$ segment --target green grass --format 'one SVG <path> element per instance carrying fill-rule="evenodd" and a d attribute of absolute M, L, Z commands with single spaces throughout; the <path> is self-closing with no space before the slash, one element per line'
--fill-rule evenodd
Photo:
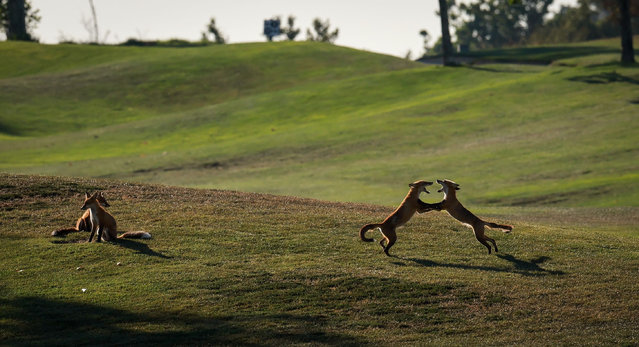
<path fill-rule="evenodd" d="M 46 46 L 28 43 L 3 42 L 0 46 L 3 68 L 0 72 L 0 102 L 3 110 L 0 117 L 3 132 L 20 135 L 44 135 L 98 127 L 110 124 L 128 122 L 196 108 L 263 92 L 293 87 L 301 83 L 309 83 L 355 76 L 360 74 L 398 69 L 416 64 L 393 58 L 370 54 L 355 54 L 355 50 L 324 45 L 318 45 L 309 53 L 304 43 L 284 43 L 280 45 L 256 44 L 245 44 L 188 48 L 174 48 L 67 45 Z"/>
<path fill-rule="evenodd" d="M 617 49 L 610 40 L 567 46 L 513 49 L 498 54 L 527 60 L 546 52 L 544 59 L 561 57 L 550 66 L 488 65 L 448 68 L 426 66 L 395 58 L 315 43 L 246 44 L 187 48 L 66 46 L 2 43 L 0 49 L 12 54 L 0 55 L 5 78 L 0 79 L 0 171 L 16 173 L 100 177 L 184 186 L 282 194 L 331 200 L 396 205 L 408 183 L 418 179 L 450 178 L 461 184 L 463 201 L 486 206 L 637 206 L 639 202 L 638 150 L 639 68 L 617 64 L 618 53 L 593 54 Z M 39 57 L 17 72 L 10 72 L 35 51 Z"/>
<path fill-rule="evenodd" d="M 485 208 L 473 210 L 486 219 L 515 224 L 512 234 L 490 231 L 501 251 L 490 256 L 467 229 L 443 213 L 433 212 L 417 216 L 399 232 L 399 240 L 388 259 L 377 244 L 358 241 L 357 231 L 363 224 L 383 219 L 390 208 L 257 194 L 133 184 L 106 180 L 0 175 L 0 345 L 154 344 L 269 345 L 307 344 L 374 345 L 633 345 L 638 343 L 639 298 L 636 294 L 636 271 L 639 265 L 639 239 L 636 227 L 639 217 L 638 208 Z M 52 230 L 69 226 L 80 216 L 81 194 L 98 189 L 105 191 L 121 230 L 146 230 L 154 236 L 151 240 L 126 240 L 118 243 L 86 244 L 87 233 L 72 234 L 60 239 L 48 236 Z"/>
<path fill-rule="evenodd" d="M 126 47 L 0 43 L 0 268 L 0 345 L 78 345 L 82 344 L 223 345 L 638 345 L 639 298 L 636 294 L 636 272 L 639 265 L 639 181 L 638 160 L 639 68 L 617 64 L 619 49 L 611 40 L 573 45 L 528 48 L 478 53 L 479 60 L 552 61 L 549 65 L 494 64 L 451 68 L 436 67 L 330 45 L 306 42 L 189 47 Z M 469 209 L 486 219 L 515 225 L 511 235 L 489 230 L 501 252 L 489 256 L 466 228 L 439 211 L 417 216 L 401 231 L 388 259 L 377 244 L 358 241 L 357 231 L 363 224 L 382 220 L 403 197 L 410 181 L 448 177 L 461 184 L 460 198 Z M 70 227 L 79 216 L 84 191 L 104 190 L 121 230 L 148 230 L 154 239 L 86 244 L 87 232 L 60 239 L 48 236 L 54 229 Z M 434 187 L 424 201 L 438 201 L 441 197 Z"/>

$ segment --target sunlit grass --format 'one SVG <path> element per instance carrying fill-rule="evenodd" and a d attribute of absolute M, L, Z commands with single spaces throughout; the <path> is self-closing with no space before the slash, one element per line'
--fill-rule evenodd
<path fill-rule="evenodd" d="M 383 219 L 391 209 L 368 205 L 346 204 L 256 194 L 137 185 L 113 181 L 2 175 L 0 179 L 0 283 L 0 336 L 5 344 L 116 344 L 139 343 L 168 344 L 250 344 L 271 345 L 294 344 L 513 344 L 637 344 L 638 301 L 633 273 L 639 264 L 637 230 L 626 222 L 639 219 L 636 208 L 611 210 L 516 208 L 474 209 L 482 218 L 515 224 L 512 234 L 487 231 L 497 242 L 501 253 L 488 255 L 469 230 L 443 213 L 432 212 L 416 216 L 399 233 L 399 240 L 388 259 L 377 244 L 358 241 L 357 231 L 361 225 Z M 121 230 L 146 230 L 154 236 L 152 240 L 128 240 L 117 243 L 86 244 L 87 232 L 60 239 L 48 236 L 54 229 L 70 226 L 78 216 L 83 191 L 104 190 Z"/>

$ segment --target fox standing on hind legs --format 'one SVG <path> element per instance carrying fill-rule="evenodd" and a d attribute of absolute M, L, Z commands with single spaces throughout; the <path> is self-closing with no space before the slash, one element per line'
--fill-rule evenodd
<path fill-rule="evenodd" d="M 466 225 L 471 227 L 477 240 L 487 248 L 490 255 L 491 251 L 491 248 L 487 241 L 491 242 L 495 248 L 495 252 L 499 252 L 494 239 L 485 236 L 484 232 L 485 226 L 502 229 L 505 232 L 511 232 L 514 226 L 498 224 L 481 220 L 481 219 L 465 208 L 457 199 L 456 194 L 456 190 L 459 190 L 459 184 L 449 180 L 438 180 L 436 182 L 443 187 L 437 192 L 445 192 L 444 200 L 440 202 L 442 210 L 446 210 L 451 216 Z"/>
<path fill-rule="evenodd" d="M 83 205 L 80 209 L 85 210 L 89 208 L 92 227 L 91 233 L 88 242 L 91 242 L 97 230 L 97 242 L 101 242 L 103 235 L 105 241 L 110 241 L 119 238 L 140 238 L 147 239 L 151 238 L 151 234 L 143 231 L 137 231 L 127 232 L 117 237 L 117 226 L 114 217 L 103 208 L 97 198 L 98 194 L 97 192 L 90 196 L 87 191 L 85 194 L 85 200 Z"/>
<path fill-rule="evenodd" d="M 64 236 L 72 232 L 86 231 L 89 232 L 92 230 L 92 227 L 90 215 L 90 211 L 86 210 L 82 216 L 77 220 L 75 227 L 57 230 L 51 233 L 52 236 Z M 108 207 L 110 206 L 102 192 L 98 192 L 96 197 L 100 204 L 104 207 Z"/>
<path fill-rule="evenodd" d="M 418 198 L 421 192 L 430 193 L 425 187 L 433 184 L 433 182 L 421 181 L 417 181 L 409 184 L 410 190 L 398 208 L 392 213 L 381 223 L 375 224 L 368 224 L 362 227 L 359 233 L 361 240 L 368 242 L 375 241 L 371 238 L 366 238 L 365 233 L 370 230 L 379 228 L 383 236 L 379 244 L 382 246 L 386 255 L 390 257 L 389 250 L 397 240 L 396 231 L 397 228 L 407 223 L 416 212 L 423 213 L 434 209 L 441 210 L 439 204 L 428 204 L 423 202 Z"/>

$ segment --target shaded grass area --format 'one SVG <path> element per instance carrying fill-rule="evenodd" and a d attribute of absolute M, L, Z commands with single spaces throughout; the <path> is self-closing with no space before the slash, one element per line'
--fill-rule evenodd
<path fill-rule="evenodd" d="M 532 63 L 549 64 L 557 60 L 598 54 L 617 53 L 621 50 L 617 47 L 605 45 L 585 45 L 573 46 L 559 45 L 557 46 L 551 46 L 529 47 L 500 49 L 475 52 L 470 52 L 465 56 L 497 62 L 502 61 L 511 62 Z"/>
<path fill-rule="evenodd" d="M 554 63 L 561 65 L 574 65 L 571 59 L 579 59 L 601 56 L 607 56 L 607 60 L 614 56 L 613 60 L 619 61 L 621 52 L 620 42 L 619 38 L 611 38 L 577 43 L 500 48 L 466 52 L 454 55 L 459 60 L 473 64 L 483 64 L 491 62 L 533 64 L 539 64 L 546 65 Z M 430 60 L 441 57 L 426 55 L 421 59 Z M 633 45 L 636 48 L 639 41 L 639 35 L 635 35 Z M 637 49 L 635 54 L 639 53 Z"/>
<path fill-rule="evenodd" d="M 377 245 L 358 241 L 357 232 L 361 225 L 383 219 L 391 210 L 384 207 L 225 191 L 176 188 L 102 180 L 0 175 L 0 340 L 4 344 L 126 344 L 130 343 L 256 345 L 309 344 L 365 345 L 370 344 L 511 344 L 534 345 L 567 344 L 637 344 L 639 300 L 634 291 L 634 276 L 639 260 L 637 231 L 633 226 L 605 218 L 611 210 L 585 209 L 555 210 L 554 215 L 561 224 L 539 218 L 540 210 L 479 209 L 475 212 L 487 219 L 515 224 L 512 235 L 489 230 L 502 252 L 489 257 L 470 231 L 443 213 L 418 214 L 399 234 L 399 240 L 388 259 Z M 152 240 L 128 240 L 112 243 L 86 244 L 87 233 L 77 233 L 61 239 L 49 237 L 50 231 L 71 225 L 80 214 L 82 192 L 97 189 L 104 190 L 121 230 L 146 230 L 154 236 Z M 639 212 L 634 208 L 616 211 L 637 220 Z M 588 216 L 588 223 L 571 223 Z"/>

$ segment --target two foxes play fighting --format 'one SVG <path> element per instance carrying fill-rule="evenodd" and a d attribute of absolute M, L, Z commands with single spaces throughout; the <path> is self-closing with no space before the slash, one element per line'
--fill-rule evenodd
<path fill-rule="evenodd" d="M 90 196 L 88 192 L 85 195 L 85 201 L 81 208 L 86 211 L 80 219 L 76 223 L 76 227 L 58 230 L 53 232 L 51 236 L 63 236 L 71 232 L 82 231 L 90 231 L 91 233 L 88 242 L 91 242 L 97 231 L 97 242 L 101 242 L 101 240 L 110 241 L 120 238 L 132 238 L 151 239 L 151 234 L 144 231 L 134 231 L 126 232 L 118 236 L 117 233 L 117 225 L 114 217 L 104 209 L 103 204 L 106 207 L 110 206 L 101 192 L 97 192 Z"/>
<path fill-rule="evenodd" d="M 492 243 L 497 253 L 498 249 L 494 239 L 487 237 L 484 233 L 485 226 L 502 229 L 505 232 L 510 232 L 513 227 L 509 225 L 505 225 L 484 221 L 465 208 L 459 201 L 456 196 L 456 190 L 459 190 L 459 184 L 449 180 L 438 180 L 436 182 L 443 187 L 437 192 L 444 192 L 445 196 L 441 202 L 433 204 L 428 204 L 423 202 L 418 198 L 421 192 L 429 193 L 425 187 L 433 184 L 433 182 L 419 181 L 409 184 L 410 189 L 408 194 L 398 208 L 385 219 L 382 223 L 376 224 L 367 224 L 360 229 L 360 237 L 362 241 L 372 242 L 373 238 L 366 238 L 365 233 L 370 230 L 379 228 L 383 237 L 380 243 L 386 255 L 389 255 L 388 251 L 392 245 L 396 242 L 396 229 L 408 222 L 415 212 L 421 213 L 433 210 L 443 210 L 448 211 L 449 215 L 466 225 L 472 228 L 476 239 L 488 249 L 488 253 L 491 254 L 491 248 L 487 241 Z"/>

